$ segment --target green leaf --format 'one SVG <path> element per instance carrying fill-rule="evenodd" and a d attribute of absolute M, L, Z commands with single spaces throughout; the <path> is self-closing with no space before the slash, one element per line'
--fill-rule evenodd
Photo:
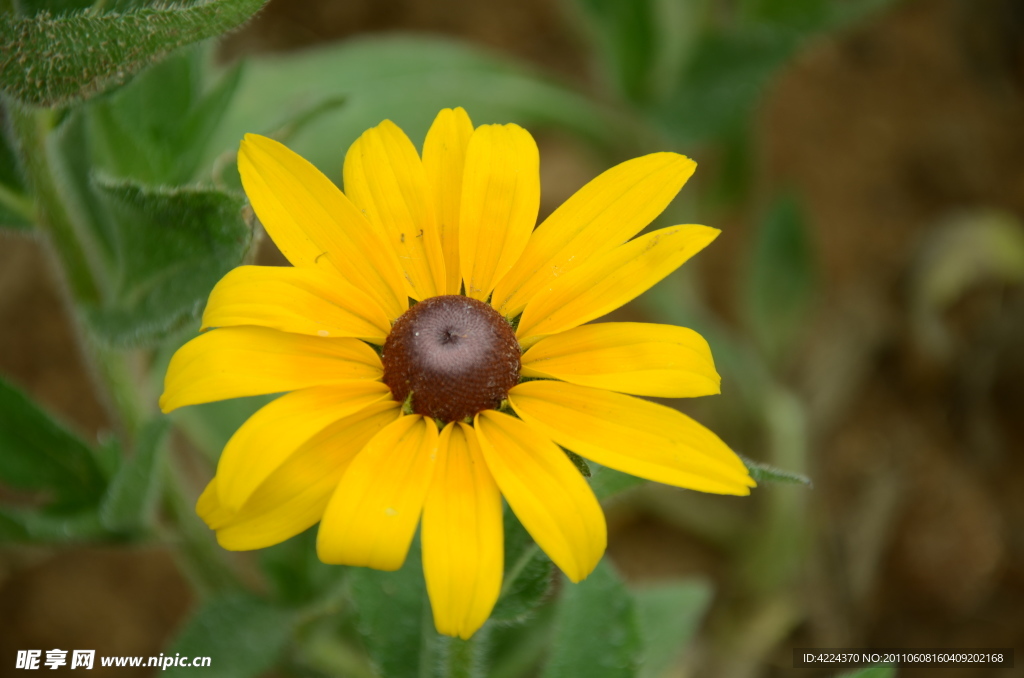
<path fill-rule="evenodd" d="M 211 657 L 211 667 L 172 666 L 160 672 L 160 676 L 215 676 L 219 678 L 248 678 L 262 675 L 272 668 L 282 652 L 297 622 L 295 613 L 249 595 L 236 594 L 207 600 L 194 612 L 170 647 L 164 653 L 165 657 L 173 657 L 177 654 L 189 657 Z"/>
<path fill-rule="evenodd" d="M 86 12 L 52 16 L 46 13 L 5 22 L 0 28 L 0 89 L 27 104 L 56 107 L 95 95 L 112 86 L 123 83 L 129 76 L 183 46 L 216 36 L 238 27 L 263 6 L 265 0 L 211 0 L 192 4 L 174 4 L 153 8 L 130 9 L 122 13 L 97 14 Z"/>
<path fill-rule="evenodd" d="M 563 447 L 562 450 L 581 474 L 586 478 L 592 478 L 592 473 L 588 463 L 584 458 L 574 452 Z"/>
<path fill-rule="evenodd" d="M 639 678 L 658 678 L 664 675 L 685 648 L 692 640 L 711 601 L 712 595 L 711 586 L 702 580 L 675 582 L 653 585 L 634 591 L 633 595 L 643 648 L 640 667 Z"/>
<path fill-rule="evenodd" d="M 112 532 L 126 532 L 143 530 L 153 523 L 161 488 L 164 466 L 163 461 L 164 439 L 169 428 L 169 420 L 161 416 L 145 425 L 139 435 L 134 454 L 131 458 L 125 459 L 111 483 L 100 509 L 100 515 L 103 525 Z"/>
<path fill-rule="evenodd" d="M 546 678 L 630 678 L 637 675 L 637 668 L 642 649 L 637 626 L 636 613 L 632 598 L 617 574 L 607 560 L 602 561 L 586 580 L 575 585 L 567 582 L 557 609 L 554 634 L 549 658 L 542 675 Z"/>
<path fill-rule="evenodd" d="M 648 481 L 610 468 L 592 464 L 592 474 L 590 478 L 591 487 L 598 499 L 603 501 L 629 489 L 639 486 Z"/>
<path fill-rule="evenodd" d="M 501 593 L 490 618 L 504 624 L 518 624 L 530 619 L 535 611 L 547 598 L 553 583 L 553 565 L 550 560 L 535 543 L 511 510 L 506 505 L 504 515 L 504 547 L 505 563 Z"/>
<path fill-rule="evenodd" d="M 106 480 L 89 446 L 46 413 L 23 393 L 4 380 L 0 378 L 0 482 L 21 490 L 45 491 L 53 496 L 49 508 L 69 513 L 96 502 L 106 488 Z"/>
<path fill-rule="evenodd" d="M 620 92 L 626 99 L 636 102 L 649 100 L 658 45 L 658 34 L 653 0 L 577 0 L 578 5 L 589 20 L 607 72 Z"/>
<path fill-rule="evenodd" d="M 773 363 L 785 358 L 802 332 L 814 299 L 817 278 L 814 253 L 809 231 L 802 209 L 796 199 L 789 195 L 775 201 L 755 232 L 748 274 L 745 281 L 741 306 L 747 326 L 764 354 Z"/>
<path fill-rule="evenodd" d="M 758 483 L 764 483 L 799 484 L 812 487 L 813 483 L 810 478 L 802 474 L 777 468 L 761 462 L 757 462 L 740 455 L 741 459 L 746 466 L 752 479 Z"/>
<path fill-rule="evenodd" d="M 656 113 L 666 130 L 682 144 L 691 144 L 719 138 L 731 134 L 744 125 L 753 111 L 770 79 L 787 60 L 797 47 L 793 34 L 754 26 L 750 29 L 708 32 L 699 39 L 675 89 Z"/>
<path fill-rule="evenodd" d="M 894 678 L 897 674 L 895 665 L 881 665 L 868 667 L 840 674 L 837 678 Z"/>
<path fill-rule="evenodd" d="M 259 561 L 261 569 L 266 574 L 276 598 L 286 604 L 297 605 L 313 602 L 322 597 L 339 582 L 347 568 L 325 564 L 317 558 L 316 545 L 317 527 L 313 527 L 303 533 L 274 546 L 259 551 Z"/>
<path fill-rule="evenodd" d="M 92 542 L 111 538 L 110 533 L 105 529 L 95 508 L 91 507 L 73 512 L 58 512 L 47 509 L 38 510 L 32 509 L 0 508 L 0 542 L 22 542 L 64 544 L 69 543 Z"/>
<path fill-rule="evenodd" d="M 105 198 L 118 226 L 118 261 L 119 287 L 115 299 L 105 307 L 90 309 L 86 316 L 96 334 L 113 345 L 128 346 L 150 343 L 199 315 L 213 286 L 228 271 L 241 263 L 251 241 L 251 230 L 241 216 L 242 197 L 205 187 L 152 188 L 133 182 L 98 178 L 96 185 Z"/>
<path fill-rule="evenodd" d="M 304 111 L 315 110 L 320 103 L 345 97 L 346 105 L 319 115 L 289 139 L 289 146 L 315 164 L 329 176 L 340 180 L 344 150 L 364 131 L 389 117 L 419 145 L 437 112 L 444 107 L 464 106 L 475 124 L 515 121 L 530 128 L 555 127 L 568 130 L 604 148 L 627 144 L 631 134 L 621 118 L 568 87 L 509 59 L 449 40 L 424 37 L 392 36 L 358 40 L 282 55 L 254 58 L 247 63 L 238 92 L 210 150 L 211 160 L 225 150 L 236 150 L 243 135 L 249 132 L 267 134 L 279 129 Z"/>
<path fill-rule="evenodd" d="M 175 55 L 143 71 L 130 83 L 109 96 L 92 101 L 86 109 L 91 133 L 89 139 L 96 166 L 110 176 L 134 179 L 147 185 L 180 185 L 195 179 L 208 144 L 228 107 L 241 76 L 241 66 L 227 71 L 212 88 L 205 85 L 207 70 L 203 63 L 213 57 L 204 50 L 192 48 Z"/>
<path fill-rule="evenodd" d="M 431 665 L 430 657 L 434 649 L 427 640 L 436 636 L 430 616 L 422 570 L 419 539 L 412 544 L 403 567 L 396 572 L 383 572 L 366 568 L 350 568 L 348 580 L 357 616 L 356 625 L 375 668 L 383 678 L 420 678 L 422 666 L 427 667 Z"/>

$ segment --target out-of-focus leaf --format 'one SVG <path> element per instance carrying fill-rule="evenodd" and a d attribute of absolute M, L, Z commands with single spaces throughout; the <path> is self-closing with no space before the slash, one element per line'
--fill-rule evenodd
<path fill-rule="evenodd" d="M 89 446 L 52 418 L 23 393 L 4 380 L 0 378 L 0 482 L 17 489 L 51 493 L 53 500 L 49 508 L 68 513 L 95 503 L 106 488 L 106 481 Z"/>
<path fill-rule="evenodd" d="M 436 637 L 427 607 L 427 599 L 422 569 L 418 538 L 413 544 L 402 568 L 394 572 L 383 572 L 366 568 L 351 568 L 347 576 L 356 610 L 357 628 L 376 669 L 383 678 L 420 678 L 422 667 L 431 667 L 431 656 L 434 649 L 428 639 Z"/>
<path fill-rule="evenodd" d="M 237 594 L 210 599 L 194 612 L 170 647 L 165 651 L 164 656 L 211 657 L 211 666 L 203 668 L 190 666 L 170 667 L 159 673 L 163 676 L 215 676 L 219 678 L 249 678 L 265 674 L 276 662 L 293 630 L 296 620 L 295 613 L 249 595 Z"/>
<path fill-rule="evenodd" d="M 643 650 L 641 656 L 639 678 L 658 678 L 663 675 L 691 641 L 697 630 L 711 600 L 712 592 L 710 585 L 703 581 L 674 582 L 647 586 L 633 593 Z"/>
<path fill-rule="evenodd" d="M 881 666 L 872 666 L 840 674 L 839 678 L 894 678 L 897 674 L 895 665 L 883 665 Z"/>
<path fill-rule="evenodd" d="M 815 260 L 808 227 L 799 203 L 790 195 L 777 200 L 759 225 L 755 234 L 748 272 L 745 282 L 741 307 L 747 325 L 765 356 L 774 362 L 784 358 L 802 330 L 813 301 L 817 279 Z"/>
<path fill-rule="evenodd" d="M 490 617 L 497 622 L 508 624 L 520 623 L 530 618 L 533 612 L 547 597 L 552 585 L 553 566 L 550 560 L 535 543 L 510 509 L 506 506 L 504 514 L 504 546 L 505 564 L 501 594 Z"/>
<path fill-rule="evenodd" d="M 474 123 L 517 122 L 531 128 L 556 127 L 570 131 L 605 148 L 628 142 L 631 132 L 615 114 L 561 84 L 511 60 L 452 41 L 428 37 L 393 36 L 351 41 L 290 54 L 250 59 L 230 109 L 210 148 L 211 158 L 226 150 L 236 150 L 243 135 L 249 132 L 267 134 L 279 129 L 300 112 L 311 110 L 324 101 L 345 97 L 346 105 L 317 117 L 291 138 L 288 145 L 315 164 L 331 178 L 340 179 L 343 156 L 349 145 L 366 129 L 389 117 L 419 145 L 437 112 L 444 107 L 464 106 Z"/>
<path fill-rule="evenodd" d="M 838 29 L 892 3 L 892 0 L 742 0 L 740 7 L 741 19 L 747 22 L 755 22 L 774 26 L 778 29 L 790 31 L 797 34 L 808 35 L 817 32 Z"/>
<path fill-rule="evenodd" d="M 100 515 L 103 525 L 112 532 L 128 532 L 144 529 L 151 524 L 155 515 L 160 493 L 163 471 L 163 442 L 169 427 L 169 420 L 161 416 L 145 425 L 139 435 L 133 457 L 125 459 L 111 482 L 100 508 Z"/>
<path fill-rule="evenodd" d="M 209 0 L 205 2 L 163 5 L 157 8 L 138 8 L 119 13 L 96 14 L 84 12 L 54 16 L 44 13 L 7 21 L 0 27 L 0 89 L 27 104 L 55 107 L 95 95 L 112 86 L 123 82 L 131 75 L 182 46 L 216 36 L 239 26 L 263 6 L 265 0 Z"/>
<path fill-rule="evenodd" d="M 890 0 L 748 0 L 741 3 L 737 19 L 725 25 L 704 31 L 691 53 L 674 90 L 656 113 L 666 130 L 684 144 L 720 139 L 735 134 L 745 124 L 772 78 L 811 36 L 845 26 L 888 4 Z"/>
<path fill-rule="evenodd" d="M 607 72 L 620 93 L 627 99 L 636 102 L 644 102 L 650 98 L 656 55 L 659 46 L 654 0 L 577 0 L 578 5 L 589 20 Z"/>
<path fill-rule="evenodd" d="M 240 264 L 250 244 L 251 231 L 241 216 L 242 198 L 215 189 L 199 187 L 151 188 L 133 182 L 98 179 L 97 183 L 119 228 L 117 245 L 119 285 L 115 298 L 108 306 L 89 310 L 87 317 L 96 334 L 113 345 L 130 346 L 154 341 L 200 313 L 211 290 L 218 280 L 232 268 Z"/>
<path fill-rule="evenodd" d="M 752 479 L 758 483 L 765 483 L 798 484 L 812 487 L 813 483 L 810 478 L 800 473 L 780 469 L 767 464 L 749 459 L 740 455 L 741 459 L 746 466 Z"/>
<path fill-rule="evenodd" d="M 109 96 L 91 102 L 87 108 L 94 163 L 105 173 L 116 177 L 133 179 L 149 185 L 181 185 L 195 178 L 207 146 L 230 102 L 241 75 L 240 65 L 226 72 L 212 88 L 204 88 L 204 51 L 192 48 L 175 55 L 143 71 L 132 82 Z"/>
<path fill-rule="evenodd" d="M 95 507 L 90 507 L 72 513 L 58 512 L 47 509 L 28 509 L 0 508 L 0 542 L 50 543 L 55 544 L 85 542 L 94 542 L 111 536 L 102 523 Z"/>
<path fill-rule="evenodd" d="M 617 471 L 613 469 L 595 464 L 591 464 L 592 473 L 590 479 L 591 487 L 598 499 L 603 501 L 629 489 L 639 486 L 646 482 L 644 479 Z"/>
<path fill-rule="evenodd" d="M 666 130 L 682 144 L 691 144 L 731 134 L 744 123 L 758 102 L 770 78 L 788 58 L 795 47 L 794 38 L 789 34 L 757 27 L 750 29 L 707 33 L 700 38 L 675 90 L 656 113 Z"/>
<path fill-rule="evenodd" d="M 347 569 L 326 564 L 320 561 L 316 554 L 316 536 L 318 527 L 314 527 L 280 544 L 259 551 L 259 562 L 262 570 L 267 576 L 278 599 L 287 604 L 294 605 L 309 603 L 321 597 L 340 581 Z"/>
<path fill-rule="evenodd" d="M 556 612 L 555 628 L 549 658 L 542 675 L 546 678 L 631 678 L 636 675 L 642 649 L 637 626 L 636 612 L 631 595 L 607 560 L 603 560 L 587 579 L 575 585 L 567 582 Z"/>
<path fill-rule="evenodd" d="M 911 301 L 915 332 L 922 344 L 934 353 L 941 355 L 950 351 L 951 339 L 942 321 L 943 312 L 977 284 L 990 283 L 1013 285 L 1024 281 L 1024 223 L 1012 214 L 989 209 L 964 213 L 950 218 L 945 224 L 929 233 L 916 263 L 911 282 Z"/>

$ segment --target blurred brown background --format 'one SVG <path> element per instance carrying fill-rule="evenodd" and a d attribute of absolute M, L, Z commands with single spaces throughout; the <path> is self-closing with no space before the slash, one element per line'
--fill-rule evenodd
<path fill-rule="evenodd" d="M 787 381 L 812 409 L 811 490 L 799 490 L 812 518 L 805 557 L 785 595 L 756 603 L 730 599 L 729 583 L 737 567 L 758 567 L 733 557 L 680 511 L 676 492 L 659 487 L 627 498 L 610 508 L 610 556 L 630 581 L 701 573 L 721 583 L 708 628 L 741 628 L 743 633 L 712 633 L 695 647 L 678 675 L 731 676 L 829 675 L 790 668 L 792 646 L 991 647 L 1024 646 L 1024 292 L 1019 285 L 984 281 L 967 289 L 941 318 L 947 339 L 940 351 L 923 339 L 912 321 L 912 288 L 922 251 L 963 210 L 996 208 L 1024 218 L 1024 3 L 1014 0 L 907 0 L 847 31 L 814 41 L 774 82 L 757 114 L 755 200 L 726 214 L 722 236 L 697 263 L 714 308 L 729 319 L 757 198 L 783 186 L 798 190 L 808 211 L 823 281 L 815 316 L 799 359 L 787 368 Z M 27 648 L 96 648 L 109 655 L 156 655 L 190 606 L 187 589 L 169 555 L 158 548 L 0 552 L 0 657 Z M 258 19 L 223 45 L 224 58 L 260 51 L 287 50 L 368 32 L 400 29 L 454 35 L 551 69 L 585 88 L 597 88 L 580 36 L 573 33 L 563 2 L 526 0 L 515 3 L 460 0 L 275 0 Z M 82 431 L 96 435 L 108 422 L 84 373 L 50 268 L 34 244 L 8 238 L 0 242 L 0 369 Z M 600 169 L 569 141 L 543 136 L 541 154 L 546 209 L 551 209 Z M 901 670 L 900 676 L 1024 676 L 1024 670 L 964 668 Z M 95 668 L 95 675 L 147 675 L 147 670 Z M 710 519 L 723 499 L 708 498 L 700 507 Z M 0 674 L 19 674 L 5 662 Z M 728 383 L 718 401 L 731 398 Z"/>

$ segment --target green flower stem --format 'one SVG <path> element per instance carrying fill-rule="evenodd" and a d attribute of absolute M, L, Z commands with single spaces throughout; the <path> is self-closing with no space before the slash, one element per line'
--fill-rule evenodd
<path fill-rule="evenodd" d="M 104 274 L 106 264 L 94 239 L 77 227 L 68 209 L 48 147 L 47 139 L 54 126 L 54 111 L 30 108 L 8 98 L 4 103 L 9 114 L 23 169 L 34 195 L 34 220 L 44 233 L 55 252 L 74 303 L 78 334 L 99 387 L 117 421 L 125 450 L 130 448 L 143 422 L 155 414 L 152 407 L 153 399 L 140 384 L 126 354 L 100 345 L 81 321 L 79 308 L 102 304 L 107 281 Z M 184 570 L 203 594 L 240 587 L 238 580 L 185 496 L 180 478 L 173 467 L 165 475 L 164 506 L 174 532 L 168 537 Z"/>
<path fill-rule="evenodd" d="M 8 98 L 5 102 L 17 143 L 22 166 L 36 200 L 35 219 L 37 224 L 46 235 L 58 258 L 73 297 L 79 304 L 95 304 L 101 301 L 100 271 L 103 267 L 97 256 L 89 257 L 89 249 L 82 244 L 89 241 L 78 231 L 61 195 L 48 150 L 47 138 L 54 125 L 54 112 L 44 109 L 35 109 L 24 106 Z"/>
<path fill-rule="evenodd" d="M 449 646 L 448 671 L 447 674 L 448 678 L 471 678 L 474 674 L 473 668 L 474 660 L 474 643 L 473 639 L 465 640 L 455 638 L 450 641 Z"/>
<path fill-rule="evenodd" d="M 30 198 L 1 184 L 0 185 L 0 203 L 26 220 L 31 223 L 36 221 L 35 211 L 34 206 Z"/>

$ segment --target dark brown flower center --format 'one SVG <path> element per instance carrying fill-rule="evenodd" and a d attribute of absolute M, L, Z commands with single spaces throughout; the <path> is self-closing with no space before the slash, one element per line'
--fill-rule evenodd
<path fill-rule="evenodd" d="M 497 408 L 518 380 L 521 366 L 520 349 L 512 328 L 504 318 L 487 304 L 460 295 L 446 295 L 427 299 L 413 306 L 396 321 L 383 347 L 384 382 L 390 389 L 396 401 L 403 402 L 411 395 L 411 405 L 414 412 L 446 422 L 461 420 L 484 410 Z"/>

